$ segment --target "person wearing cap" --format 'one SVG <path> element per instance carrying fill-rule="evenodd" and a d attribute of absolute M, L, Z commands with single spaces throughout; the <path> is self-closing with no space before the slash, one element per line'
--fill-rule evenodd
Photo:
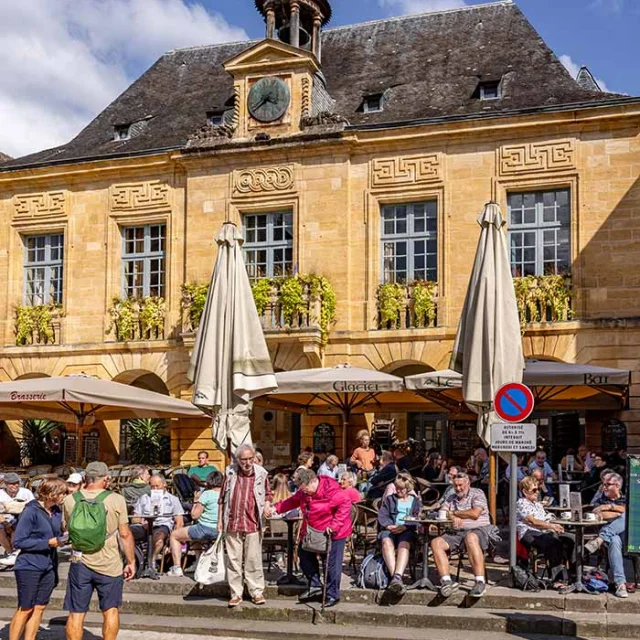
<path fill-rule="evenodd" d="M 0 545 L 5 550 L 6 556 L 0 559 L 0 566 L 5 567 L 14 566 L 19 552 L 14 550 L 12 543 L 12 535 L 17 522 L 17 517 L 6 512 L 8 503 L 29 503 L 35 499 L 33 493 L 29 490 L 20 486 L 20 478 L 17 473 L 9 472 L 4 477 L 5 488 L 0 490 Z"/>
<path fill-rule="evenodd" d="M 69 612 L 66 628 L 66 640 L 82 640 L 85 616 L 88 611 L 93 591 L 97 591 L 99 604 L 103 617 L 103 637 L 107 640 L 115 640 L 119 630 L 119 608 L 122 603 L 123 583 L 132 579 L 135 574 L 134 542 L 128 523 L 127 506 L 123 497 L 110 491 L 103 502 L 106 512 L 107 533 L 104 545 L 100 550 L 92 553 L 83 553 L 73 548 L 63 609 Z M 88 464 L 85 473 L 86 486 L 80 490 L 81 495 L 88 500 L 94 500 L 106 490 L 111 480 L 107 464 L 97 461 Z M 63 501 L 63 518 L 65 523 L 69 524 L 76 502 L 75 495 L 70 495 Z M 126 560 L 124 568 L 119 545 L 120 540 Z"/>
<path fill-rule="evenodd" d="M 143 465 L 139 465 L 132 470 L 131 482 L 122 486 L 121 493 L 125 499 L 128 507 L 132 508 L 142 496 L 151 496 L 150 477 L 150 473 L 148 468 Z"/>
<path fill-rule="evenodd" d="M 74 472 L 68 476 L 66 483 L 68 488 L 68 493 L 72 494 L 78 491 L 82 488 L 83 483 L 83 479 L 81 473 Z"/>

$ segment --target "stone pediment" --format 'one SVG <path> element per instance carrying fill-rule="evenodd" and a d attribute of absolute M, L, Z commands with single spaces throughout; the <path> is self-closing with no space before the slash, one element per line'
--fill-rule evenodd
<path fill-rule="evenodd" d="M 284 67 L 288 68 L 301 65 L 309 67 L 315 72 L 320 68 L 317 60 L 312 52 L 293 47 L 277 40 L 265 39 L 236 56 L 229 59 L 224 63 L 225 70 L 232 74 L 239 72 L 249 72 L 255 70 L 263 70 L 268 68 L 277 69 Z"/>

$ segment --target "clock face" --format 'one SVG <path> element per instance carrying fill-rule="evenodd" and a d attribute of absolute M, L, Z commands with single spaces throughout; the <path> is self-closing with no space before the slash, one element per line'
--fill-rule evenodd
<path fill-rule="evenodd" d="M 249 93 L 248 100 L 248 108 L 252 117 L 261 122 L 272 122 L 279 119 L 285 114 L 290 102 L 290 92 L 286 83 L 278 78 L 262 78 L 253 85 Z"/>

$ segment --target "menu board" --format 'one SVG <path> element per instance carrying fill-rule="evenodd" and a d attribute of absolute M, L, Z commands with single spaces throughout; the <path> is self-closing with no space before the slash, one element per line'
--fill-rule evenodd
<path fill-rule="evenodd" d="M 63 462 L 70 462 L 74 464 L 76 463 L 77 453 L 77 436 L 70 434 L 66 434 L 64 439 L 63 458 Z"/>
<path fill-rule="evenodd" d="M 313 453 L 333 453 L 335 449 L 335 434 L 334 427 L 328 423 L 320 423 L 315 428 L 313 434 Z"/>
<path fill-rule="evenodd" d="M 626 509 L 626 552 L 633 554 L 640 554 L 640 456 L 634 455 L 629 455 L 627 461 L 626 498 L 627 502 Z"/>
<path fill-rule="evenodd" d="M 467 461 L 475 449 L 479 441 L 479 437 L 477 431 L 477 422 L 468 420 L 450 420 L 451 455 L 456 465 L 465 465 Z"/>
<path fill-rule="evenodd" d="M 577 450 L 581 442 L 581 428 L 579 415 L 576 411 L 554 415 L 551 419 L 552 427 L 552 447 L 550 459 L 549 461 L 555 469 L 570 448 Z"/>
<path fill-rule="evenodd" d="M 621 448 L 627 449 L 627 428 L 625 423 L 615 419 L 611 419 L 603 423 L 601 427 L 601 450 L 605 453 L 611 453 L 616 451 Z"/>

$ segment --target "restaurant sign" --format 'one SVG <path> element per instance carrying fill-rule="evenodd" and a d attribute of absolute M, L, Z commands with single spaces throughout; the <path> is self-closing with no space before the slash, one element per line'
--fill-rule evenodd
<path fill-rule="evenodd" d="M 491 438 L 490 445 L 492 450 L 498 452 L 532 452 L 536 450 L 536 439 L 537 433 L 535 424 L 519 423 L 495 423 L 491 425 Z"/>

